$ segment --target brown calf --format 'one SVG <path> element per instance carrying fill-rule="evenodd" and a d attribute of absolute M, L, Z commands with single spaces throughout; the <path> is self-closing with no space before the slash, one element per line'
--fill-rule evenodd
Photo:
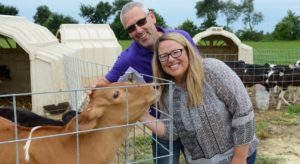
<path fill-rule="evenodd" d="M 78 115 L 78 130 L 88 130 L 113 126 L 116 125 L 126 125 L 126 123 L 134 123 L 149 107 L 158 97 L 158 92 L 153 86 L 147 85 L 130 86 L 127 88 L 117 86 L 124 85 L 119 83 L 110 85 L 110 89 L 104 89 L 94 91 L 90 97 L 90 102 L 81 114 Z M 19 164 L 75 164 L 77 161 L 76 133 L 71 135 L 67 135 L 55 137 L 39 139 L 32 139 L 28 149 L 28 159 L 25 160 L 26 151 L 23 149 L 27 141 L 20 141 L 18 145 L 19 159 Z M 79 156 L 81 164 L 103 164 L 110 163 L 113 159 L 116 153 L 117 149 L 123 142 L 126 136 L 126 127 L 112 128 L 98 131 L 79 133 Z M 14 123 L 10 121 L 0 117 L 0 159 L 1 163 L 13 164 L 16 163 L 16 143 L 9 143 L 1 144 L 1 142 L 15 139 L 14 128 Z M 34 129 L 18 126 L 18 139 L 27 139 L 31 133 L 33 138 L 38 137 L 72 132 L 76 132 L 76 118 L 73 118 L 68 124 L 62 127 L 54 126 L 42 126 Z"/>

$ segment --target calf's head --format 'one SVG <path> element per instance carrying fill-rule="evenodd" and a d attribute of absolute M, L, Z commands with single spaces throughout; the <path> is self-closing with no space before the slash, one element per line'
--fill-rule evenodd
<path fill-rule="evenodd" d="M 143 84 L 117 83 L 112 84 L 101 88 L 94 91 L 90 96 L 90 101 L 86 108 L 80 115 L 78 119 L 79 123 L 79 130 L 84 130 L 88 129 L 95 128 L 99 122 L 104 122 L 110 125 L 123 125 L 127 123 L 131 123 L 136 122 L 141 115 L 148 109 L 151 104 L 155 103 L 159 96 L 159 93 L 157 85 L 151 84 Z"/>

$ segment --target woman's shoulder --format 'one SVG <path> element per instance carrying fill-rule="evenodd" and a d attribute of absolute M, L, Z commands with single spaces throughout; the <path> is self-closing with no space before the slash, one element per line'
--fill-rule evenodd
<path fill-rule="evenodd" d="M 216 71 L 221 69 L 225 69 L 223 68 L 226 67 L 226 64 L 222 61 L 218 59 L 212 58 L 204 58 L 203 61 L 203 66 L 205 71 Z"/>

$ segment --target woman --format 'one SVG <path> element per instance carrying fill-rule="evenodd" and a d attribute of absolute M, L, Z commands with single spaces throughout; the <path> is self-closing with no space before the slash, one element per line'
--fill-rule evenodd
<path fill-rule="evenodd" d="M 160 37 L 155 44 L 155 54 L 153 60 L 153 75 L 160 78 L 172 80 L 176 83 L 173 92 L 173 140 L 180 139 L 185 149 L 185 153 L 188 163 L 199 163 L 203 164 L 210 163 L 253 164 L 255 163 L 258 140 L 255 135 L 255 124 L 253 108 L 249 97 L 243 84 L 237 75 L 221 61 L 212 58 L 202 59 L 195 51 L 188 41 L 181 35 L 177 33 L 168 33 Z M 168 139 L 170 134 L 167 126 L 161 120 L 157 124 L 153 122 L 145 125 L 159 136 Z M 168 88 L 162 85 L 162 96 L 160 100 L 160 107 L 164 110 L 168 111 Z M 150 115 L 146 113 L 140 118 L 140 121 L 157 121 Z"/>

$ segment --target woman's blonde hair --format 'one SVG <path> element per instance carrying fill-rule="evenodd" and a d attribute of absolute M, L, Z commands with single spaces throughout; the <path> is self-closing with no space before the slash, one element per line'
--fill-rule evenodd
<path fill-rule="evenodd" d="M 203 92 L 204 74 L 202 60 L 198 51 L 196 51 L 194 46 L 182 35 L 178 33 L 172 32 L 171 33 L 167 33 L 158 38 L 155 44 L 154 51 L 154 57 L 152 63 L 153 72 L 153 76 L 156 77 L 164 79 L 172 79 L 172 77 L 163 71 L 161 64 L 158 57 L 159 54 L 158 49 L 161 42 L 168 40 L 172 40 L 178 43 L 184 47 L 189 60 L 189 65 L 186 74 L 185 79 L 188 95 L 188 106 L 191 107 L 196 107 L 202 104 L 203 100 Z M 161 88 L 162 90 L 162 99 L 166 93 L 166 86 L 163 85 Z M 161 98 L 160 103 L 163 106 L 165 106 Z M 158 83 L 162 83 L 163 81 L 158 79 L 157 81 Z"/>

